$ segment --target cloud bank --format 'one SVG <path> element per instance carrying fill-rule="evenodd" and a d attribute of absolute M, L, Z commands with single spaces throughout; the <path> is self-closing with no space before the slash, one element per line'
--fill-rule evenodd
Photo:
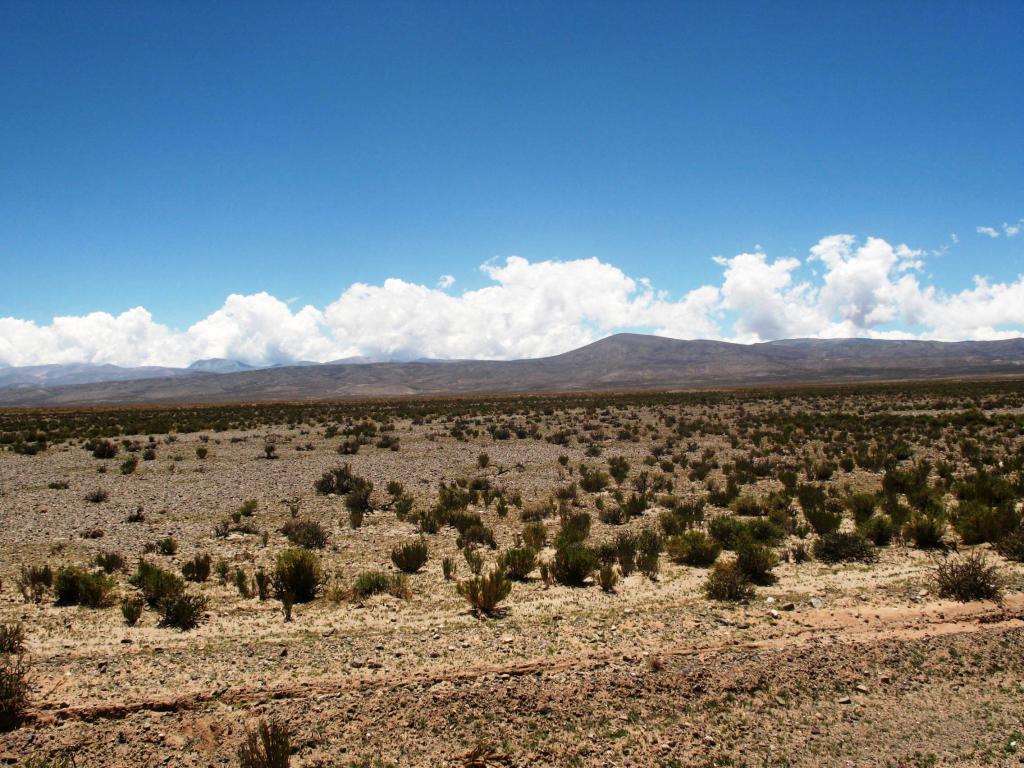
<path fill-rule="evenodd" d="M 83 316 L 54 318 L 47 326 L 15 318 L 0 318 L 0 364 L 18 366 L 53 363 L 96 363 L 183 366 L 202 358 L 223 357 L 260 365 L 308 360 L 322 362 L 346 357 L 507 359 L 557 354 L 621 330 L 643 330 L 670 337 L 728 339 L 745 343 L 795 337 L 865 337 L 957 340 L 1003 338 L 1024 335 L 1024 274 L 1005 284 L 976 277 L 972 286 L 954 293 L 943 292 L 923 279 L 925 253 L 870 236 L 863 241 L 841 233 L 820 239 L 804 258 L 771 258 L 761 251 L 714 259 L 723 271 L 718 285 L 703 285 L 677 297 L 598 259 L 532 262 L 516 255 L 480 266 L 490 283 L 479 289 L 453 293 L 454 277 L 445 274 L 433 288 L 391 277 L 379 285 L 354 283 L 323 309 L 308 305 L 296 310 L 271 294 L 230 295 L 219 309 L 183 331 L 158 322 L 141 306 L 116 315 L 98 311 Z"/>

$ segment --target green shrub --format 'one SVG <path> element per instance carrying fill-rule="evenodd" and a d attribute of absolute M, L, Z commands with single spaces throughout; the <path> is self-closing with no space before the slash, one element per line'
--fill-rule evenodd
<path fill-rule="evenodd" d="M 493 569 L 486 574 L 474 576 L 457 584 L 457 592 L 466 599 L 477 614 L 491 615 L 495 612 L 497 605 L 507 597 L 511 590 L 511 582 L 500 569 Z"/>
<path fill-rule="evenodd" d="M 890 517 L 882 513 L 871 516 L 860 527 L 861 533 L 877 546 L 885 546 L 890 544 L 895 532 L 895 527 Z"/>
<path fill-rule="evenodd" d="M 1020 562 L 1024 562 L 1024 530 L 1020 530 L 1008 536 L 1007 536 L 1000 541 L 997 546 L 997 551 L 1004 557 L 1010 560 Z"/>
<path fill-rule="evenodd" d="M 428 560 L 428 545 L 424 539 L 417 540 L 396 545 L 391 552 L 391 560 L 400 571 L 407 573 L 417 573 Z"/>
<path fill-rule="evenodd" d="M 176 574 L 143 560 L 139 560 L 136 571 L 129 579 L 129 583 L 140 590 L 146 602 L 151 608 L 155 608 L 163 599 L 181 594 L 185 587 L 184 581 Z"/>
<path fill-rule="evenodd" d="M 613 563 L 603 563 L 598 571 L 598 583 L 602 590 L 607 593 L 613 593 L 619 579 L 619 575 Z"/>
<path fill-rule="evenodd" d="M 315 599 L 322 585 L 322 577 L 319 558 L 311 551 L 300 548 L 291 548 L 280 553 L 277 557 L 271 581 L 275 595 L 279 599 L 293 603 L 306 603 Z"/>
<path fill-rule="evenodd" d="M 48 589 L 52 588 L 53 580 L 53 571 L 47 563 L 42 566 L 22 566 L 17 582 L 18 588 L 26 602 L 40 602 Z"/>
<path fill-rule="evenodd" d="M 164 598 L 157 604 L 157 610 L 160 616 L 159 627 L 172 627 L 184 631 L 192 629 L 199 625 L 205 618 L 205 612 L 208 606 L 208 598 L 204 595 L 196 593 L 181 592 Z"/>
<path fill-rule="evenodd" d="M 176 554 L 178 549 L 178 542 L 172 537 L 166 537 L 159 540 L 155 543 L 155 548 L 161 555 L 168 556 L 172 556 Z"/>
<path fill-rule="evenodd" d="M 545 546 L 547 534 L 545 525 L 541 522 L 537 521 L 523 525 L 522 535 L 524 543 L 536 552 L 540 551 Z"/>
<path fill-rule="evenodd" d="M 456 543 L 459 548 L 480 545 L 495 549 L 497 545 L 492 529 L 486 526 L 478 524 L 474 524 L 461 531 L 457 539 Z"/>
<path fill-rule="evenodd" d="M 952 523 L 966 544 L 974 544 L 986 542 L 997 542 L 1020 527 L 1020 515 L 1011 503 L 993 507 L 978 501 L 961 501 L 956 511 Z"/>
<path fill-rule="evenodd" d="M 210 575 L 212 564 L 212 557 L 208 554 L 195 555 L 191 560 L 184 563 L 181 568 L 182 573 L 185 579 L 192 582 L 206 582 Z"/>
<path fill-rule="evenodd" d="M 112 574 L 118 571 L 123 570 L 126 564 L 124 556 L 117 552 L 104 552 L 96 555 L 94 559 L 95 565 L 108 574 Z"/>
<path fill-rule="evenodd" d="M 106 502 L 109 498 L 109 494 L 105 489 L 97 488 L 90 492 L 85 496 L 85 500 L 91 503 L 101 503 Z"/>
<path fill-rule="evenodd" d="M 659 570 L 659 557 L 662 546 L 660 538 L 655 532 L 648 529 L 643 529 L 637 538 L 637 547 L 636 566 L 639 571 L 652 580 L 656 578 Z"/>
<path fill-rule="evenodd" d="M 712 519 L 709 524 L 708 529 L 711 536 L 724 549 L 733 551 L 739 542 L 747 533 L 747 526 L 743 521 L 731 516 L 720 516 Z"/>
<path fill-rule="evenodd" d="M 507 549 L 498 557 L 498 566 L 509 579 L 520 581 L 525 580 L 536 567 L 536 552 L 528 547 L 522 546 Z"/>
<path fill-rule="evenodd" d="M 719 562 L 714 564 L 710 570 L 704 585 L 705 594 L 711 599 L 719 601 L 746 602 L 753 597 L 754 589 L 750 581 L 740 569 L 735 562 Z"/>
<path fill-rule="evenodd" d="M 29 660 L 24 654 L 5 654 L 0 656 L 0 732 L 11 730 L 19 725 L 24 718 L 29 702 L 28 692 L 29 688 Z"/>
<path fill-rule="evenodd" d="M 124 597 L 121 602 L 121 609 L 122 615 L 127 625 L 131 627 L 135 626 L 141 617 L 145 604 L 145 599 L 138 597 Z"/>
<path fill-rule="evenodd" d="M 748 495 L 743 495 L 734 499 L 729 506 L 735 514 L 743 516 L 761 516 L 767 514 L 767 510 L 761 499 Z"/>
<path fill-rule="evenodd" d="M 638 547 L 638 540 L 636 536 L 625 532 L 619 534 L 615 540 L 616 558 L 619 564 L 623 576 L 628 576 L 635 570 Z"/>
<path fill-rule="evenodd" d="M 582 586 L 597 566 L 597 556 L 593 550 L 581 543 L 569 543 L 557 548 L 552 566 L 552 574 L 555 580 L 562 584 L 570 586 Z"/>
<path fill-rule="evenodd" d="M 581 512 L 568 515 L 563 518 L 561 526 L 555 540 L 555 547 L 560 548 L 570 544 L 577 544 L 583 542 L 589 535 L 591 524 L 591 516 L 585 512 Z"/>
<path fill-rule="evenodd" d="M 353 478 L 355 477 L 352 473 L 349 465 L 345 464 L 344 466 L 330 470 L 324 473 L 319 480 L 314 483 L 315 492 L 320 495 L 345 495 L 351 490 Z"/>
<path fill-rule="evenodd" d="M 772 570 L 778 562 L 778 558 L 770 548 L 764 545 L 748 539 L 739 543 L 736 552 L 736 565 L 743 574 L 754 583 L 761 584 L 771 584 L 774 580 Z"/>
<path fill-rule="evenodd" d="M 268 721 L 261 719 L 255 730 L 246 729 L 246 740 L 239 749 L 237 754 L 240 768 L 289 768 L 291 752 L 290 737 L 286 727 L 277 720 Z"/>
<path fill-rule="evenodd" d="M 858 493 L 848 496 L 845 500 L 845 505 L 853 517 L 856 524 L 860 527 L 869 520 L 875 512 L 876 504 L 876 499 L 873 494 L 865 493 Z"/>
<path fill-rule="evenodd" d="M 666 550 L 670 559 L 677 563 L 695 567 L 708 567 L 717 559 L 721 551 L 721 547 L 705 533 L 699 530 L 690 530 L 666 539 Z"/>
<path fill-rule="evenodd" d="M 580 478 L 580 487 L 585 491 L 591 493 L 596 493 L 602 491 L 609 483 L 609 478 L 607 474 L 598 469 L 591 469 L 585 465 L 581 464 L 579 468 Z"/>
<path fill-rule="evenodd" d="M 318 521 L 310 520 L 299 520 L 293 519 L 287 521 L 280 530 L 293 545 L 310 549 L 323 549 L 328 541 L 329 535 L 325 528 Z"/>
<path fill-rule="evenodd" d="M 938 566 L 935 575 L 939 596 L 964 602 L 976 600 L 997 600 L 1001 597 L 1002 587 L 1002 578 L 994 565 L 990 565 L 982 554 L 976 552 L 964 557 L 949 558 Z"/>
<path fill-rule="evenodd" d="M 370 498 L 373 488 L 373 484 L 369 481 L 360 477 L 353 477 L 350 484 L 350 490 L 346 493 L 344 498 L 346 507 L 351 512 L 357 512 L 364 513 L 371 510 Z"/>
<path fill-rule="evenodd" d="M 842 522 L 842 516 L 841 511 L 831 508 L 827 504 L 824 506 L 813 506 L 804 510 L 804 516 L 808 523 L 815 532 L 820 535 L 830 534 L 839 530 Z"/>
<path fill-rule="evenodd" d="M 24 625 L 20 622 L 14 622 L 14 623 L 0 624 L 0 654 L 15 655 L 23 653 L 25 649 L 24 643 L 25 639 Z"/>
<path fill-rule="evenodd" d="M 813 551 L 815 558 L 823 562 L 830 563 L 859 561 L 864 562 L 872 562 L 877 559 L 877 553 L 873 545 L 865 537 L 858 533 L 833 532 L 821 536 L 814 542 Z"/>
<path fill-rule="evenodd" d="M 112 593 L 115 585 L 113 579 L 104 573 L 90 573 L 76 567 L 60 568 L 56 575 L 54 583 L 55 602 L 59 606 L 79 605 L 91 608 L 101 608 L 109 606 L 112 601 Z"/>
<path fill-rule="evenodd" d="M 456 561 L 451 557 L 444 557 L 442 560 L 442 568 L 443 578 L 446 580 L 452 580 L 456 572 Z"/>
<path fill-rule="evenodd" d="M 941 517 L 923 514 L 914 514 L 908 522 L 904 525 L 902 533 L 903 537 L 913 542 L 918 549 L 933 549 L 942 547 L 946 524 Z"/>

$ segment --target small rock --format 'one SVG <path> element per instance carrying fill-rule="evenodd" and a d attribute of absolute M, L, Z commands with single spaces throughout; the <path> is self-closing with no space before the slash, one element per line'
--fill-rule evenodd
<path fill-rule="evenodd" d="M 773 609 L 769 611 L 769 613 L 772 618 L 777 620 L 781 618 L 781 616 L 780 612 L 774 609 Z"/>
<path fill-rule="evenodd" d="M 810 603 L 813 608 L 818 609 L 824 607 L 825 603 L 821 598 L 817 597 L 813 597 L 810 599 Z"/>
<path fill-rule="evenodd" d="M 869 689 L 864 685 L 863 684 L 859 684 L 855 686 L 855 688 L 858 692 L 866 694 L 869 693 Z"/>
<path fill-rule="evenodd" d="M 365 662 L 361 659 L 351 659 L 350 666 L 354 668 L 361 668 L 365 666 Z"/>
<path fill-rule="evenodd" d="M 845 705 L 847 705 L 851 703 L 851 701 L 850 697 L 843 697 L 839 699 L 838 699 L 837 703 Z"/>
<path fill-rule="evenodd" d="M 795 604 L 792 602 L 787 602 L 780 607 L 784 611 L 795 611 Z"/>

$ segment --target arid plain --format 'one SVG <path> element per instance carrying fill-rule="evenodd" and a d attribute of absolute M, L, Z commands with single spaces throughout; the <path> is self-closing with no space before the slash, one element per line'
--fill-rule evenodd
<path fill-rule="evenodd" d="M 1024 481 L 1024 381 L 992 381 L 666 394 L 614 394 L 107 410 L 8 411 L 0 413 L 0 624 L 24 637 L 4 653 L 5 676 L 22 664 L 26 696 L 0 735 L 0 761 L 28 765 L 239 765 L 239 747 L 262 720 L 286 733 L 293 766 L 857 766 L 1016 765 L 1024 762 L 1024 542 L 1020 520 Z M 316 571 L 308 602 L 282 569 L 298 561 Z"/>

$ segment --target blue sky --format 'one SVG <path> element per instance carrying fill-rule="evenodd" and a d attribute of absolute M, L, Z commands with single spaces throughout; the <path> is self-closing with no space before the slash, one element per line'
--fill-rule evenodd
<path fill-rule="evenodd" d="M 845 233 L 922 251 L 918 284 L 949 295 L 969 289 L 976 274 L 1014 291 L 1024 266 L 1024 236 L 1009 237 L 1024 214 L 1024 3 L 695 3 L 44 3 L 11 1 L 0 7 L 0 316 L 20 321 L 0 328 L 0 363 L 36 362 L 19 345 L 37 345 L 25 324 L 46 330 L 54 317 L 145 308 L 154 323 L 177 332 L 226 308 L 226 297 L 268 295 L 298 311 L 306 304 L 323 312 L 356 282 L 380 287 L 388 277 L 433 289 L 441 275 L 454 275 L 453 296 L 494 285 L 480 264 L 517 255 L 533 264 L 594 259 L 679 301 L 699 286 L 723 287 L 724 260 L 761 249 L 768 263 L 795 258 L 789 286 L 806 279 L 818 291 L 823 264 L 805 263 L 810 248 L 825 237 Z M 413 353 L 430 351 L 395 334 L 365 343 L 351 324 L 329 327 L 336 344 L 313 352 Z M 722 337 L 762 337 L 737 301 L 714 308 Z M 105 356 L 102 343 L 71 348 L 66 337 L 48 355 L 138 362 L 138 356 Z M 468 352 L 497 356 L 556 348 L 558 339 L 526 347 L 466 345 Z M 913 314 L 854 328 L 868 332 L 918 331 Z M 582 313 L 582 335 L 562 334 L 563 345 L 617 328 Z M 999 334 L 1024 326 L 1010 308 L 984 327 Z M 251 358 L 288 357 L 301 351 L 274 341 Z M 237 345 L 210 343 L 202 350 L 237 354 Z M 642 327 L 681 330 L 641 318 Z M 238 325 L 233 339 L 260 331 Z M 786 332 L 814 327 L 783 323 Z"/>

